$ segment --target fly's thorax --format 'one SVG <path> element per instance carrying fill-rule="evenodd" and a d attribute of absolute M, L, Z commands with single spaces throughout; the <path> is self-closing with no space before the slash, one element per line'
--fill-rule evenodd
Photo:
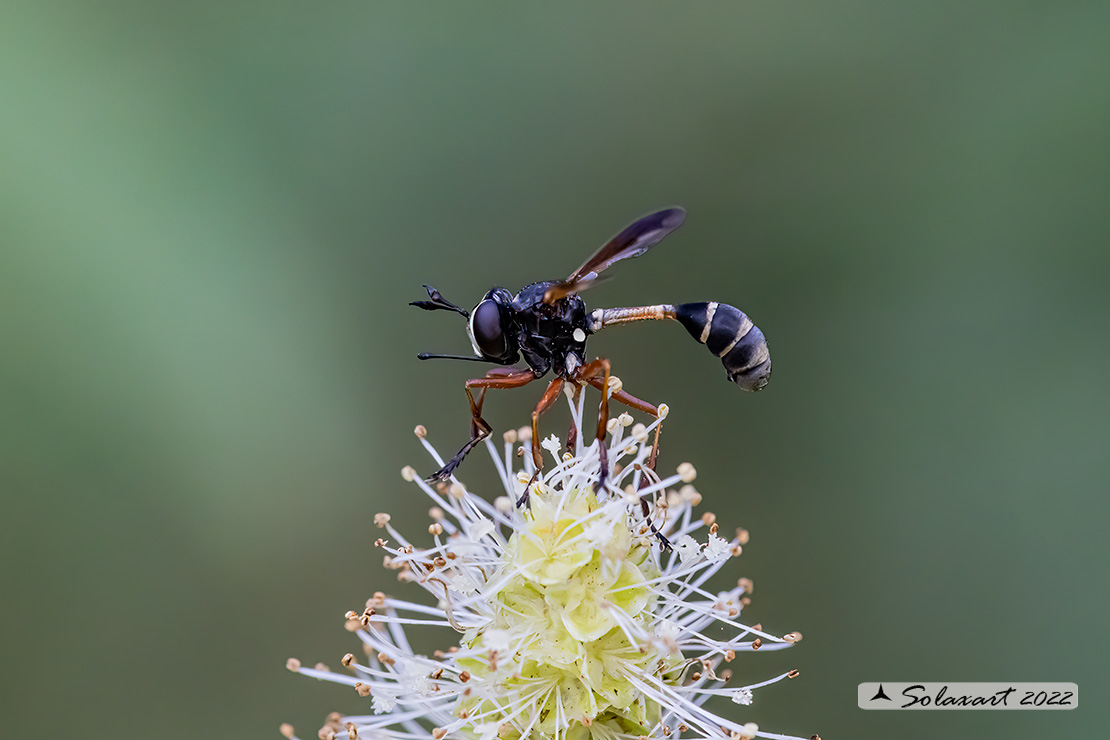
<path fill-rule="evenodd" d="M 550 370 L 563 377 L 570 377 L 585 361 L 585 343 L 589 333 L 587 312 L 583 301 L 576 295 L 570 295 L 548 304 L 543 299 L 549 287 L 556 284 L 550 280 L 526 286 L 513 298 L 512 307 L 517 341 L 526 361 L 537 374 L 544 374 Z"/>

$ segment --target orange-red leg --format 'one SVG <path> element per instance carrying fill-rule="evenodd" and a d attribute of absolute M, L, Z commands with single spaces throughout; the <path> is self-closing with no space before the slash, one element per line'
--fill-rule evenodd
<path fill-rule="evenodd" d="M 650 414 L 658 419 L 659 411 L 657 407 L 626 392 L 622 389 L 610 395 L 614 401 L 619 402 L 626 406 Z M 662 424 L 656 426 L 654 435 L 652 451 L 648 460 L 648 467 L 654 471 L 658 454 L 659 442 Z M 604 392 L 604 386 L 602 380 L 596 377 L 587 381 L 596 388 Z"/>
<path fill-rule="evenodd" d="M 524 491 L 516 503 L 518 507 L 526 504 L 528 500 L 532 482 L 537 478 L 543 467 L 543 461 L 540 443 L 540 435 L 538 425 L 539 417 L 553 406 L 564 386 L 566 381 L 562 377 L 557 377 L 551 381 L 532 414 L 532 435 L 531 450 L 535 471 L 532 478 L 525 487 Z"/>
<path fill-rule="evenodd" d="M 650 414 L 658 419 L 659 413 L 658 407 L 629 394 L 622 389 L 611 394 L 612 399 L 634 409 Z M 651 530 L 665 549 L 672 549 L 669 541 L 655 526 L 650 517 L 650 507 L 646 496 L 641 496 L 640 501 L 643 514 Z M 649 454 L 647 467 L 654 472 L 658 456 L 660 435 L 662 423 L 656 425 L 651 453 Z M 603 380 L 595 376 L 585 380 L 605 394 L 608 384 L 608 379 Z M 645 487 L 649 483 L 647 475 L 642 475 L 640 486 Z M 606 424 L 608 416 L 606 406 L 605 413 Z M 604 443 L 600 448 L 605 449 Z"/>
<path fill-rule="evenodd" d="M 575 380 L 589 382 L 601 390 L 601 401 L 599 409 L 596 437 L 598 441 L 600 474 L 594 490 L 599 491 L 603 488 L 608 476 L 608 451 L 605 438 L 609 416 L 609 398 L 608 387 L 611 374 L 610 362 L 604 358 L 600 358 L 583 366 L 576 372 Z"/>
<path fill-rule="evenodd" d="M 481 409 L 486 388 L 503 389 L 522 387 L 535 380 L 535 374 L 530 370 L 509 370 L 501 368 L 495 368 L 484 378 L 467 380 L 464 387 L 470 405 L 472 434 L 471 440 L 439 470 L 434 473 L 428 478 L 428 482 L 447 480 L 469 452 L 492 432 L 492 428 L 481 416 Z M 477 402 L 471 391 L 475 388 L 481 389 Z"/>

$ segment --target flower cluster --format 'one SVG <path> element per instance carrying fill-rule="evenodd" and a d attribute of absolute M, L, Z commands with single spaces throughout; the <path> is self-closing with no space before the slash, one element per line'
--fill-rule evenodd
<path fill-rule="evenodd" d="M 431 486 L 407 466 L 401 474 L 433 500 L 430 546 L 416 547 L 393 527 L 388 514 L 377 514 L 374 522 L 385 531 L 375 544 L 386 552 L 385 567 L 398 571 L 400 581 L 418 583 L 434 597 L 435 604 L 416 603 L 376 592 L 362 612 L 347 612 L 347 627 L 362 640 L 365 664 L 349 653 L 341 660 L 348 673 L 333 672 L 321 664 L 311 669 L 291 658 L 286 667 L 305 676 L 346 684 L 371 701 L 372 714 L 345 717 L 333 712 L 319 734 L 321 740 L 376 738 L 392 740 L 524 740 L 635 740 L 646 737 L 787 738 L 713 713 L 703 705 L 715 695 L 747 706 L 758 689 L 798 674 L 795 670 L 757 683 L 733 687 L 727 666 L 742 652 L 788 648 L 802 638 L 797 632 L 778 637 L 739 621 L 753 583 L 742 577 L 733 589 L 715 594 L 704 588 L 707 581 L 748 541 L 744 529 L 726 540 L 712 514 L 693 515 L 701 496 L 691 484 L 697 472 L 687 462 L 662 479 L 648 467 L 651 433 L 667 414 L 665 405 L 651 425 L 635 424 L 627 413 L 610 420 L 606 440 L 609 471 L 604 488 L 595 491 L 600 471 L 599 442 L 579 443 L 565 451 L 554 435 L 541 442 L 552 462 L 537 475 L 530 454 L 518 454 L 523 468 L 513 469 L 517 443 L 531 440 L 527 429 L 506 433 L 503 451 L 486 441 L 505 494 L 491 502 L 468 491 L 460 482 Z M 454 631 L 458 644 L 425 657 L 411 648 L 405 629 L 411 625 L 429 625 Z M 577 440 L 584 440 L 582 396 L 570 402 Z M 444 463 L 419 426 L 415 432 L 438 466 Z M 282 733 L 295 739 L 292 727 L 283 724 Z M 515 505 L 528 488 L 528 505 Z M 646 519 L 640 499 L 650 501 Z"/>

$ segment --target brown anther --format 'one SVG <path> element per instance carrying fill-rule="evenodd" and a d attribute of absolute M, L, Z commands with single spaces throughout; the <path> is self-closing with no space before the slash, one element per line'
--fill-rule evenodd
<path fill-rule="evenodd" d="M 375 514 L 373 520 L 375 524 L 380 528 L 384 528 L 391 520 L 391 516 L 386 513 L 378 512 L 380 513 Z"/>
<path fill-rule="evenodd" d="M 464 670 L 459 675 L 459 680 L 464 683 L 468 682 L 471 678 L 471 674 Z"/>
<path fill-rule="evenodd" d="M 417 425 L 414 429 L 414 433 L 416 437 L 421 438 L 425 438 L 427 434 L 427 428 L 423 425 Z"/>
<path fill-rule="evenodd" d="M 388 544 L 388 540 L 381 538 L 377 538 L 374 543 L 374 547 L 380 548 L 384 547 Z M 390 556 L 386 556 L 387 561 L 391 561 Z M 387 565 L 388 568 L 388 562 Z"/>
<path fill-rule="evenodd" d="M 385 601 L 387 597 L 385 593 L 379 591 L 374 593 L 370 600 L 369 599 L 366 606 L 384 606 Z"/>
<path fill-rule="evenodd" d="M 357 740 L 358 736 L 357 730 L 355 725 L 351 722 L 344 723 L 344 727 L 347 731 L 350 740 Z"/>
<path fill-rule="evenodd" d="M 735 659 L 735 651 L 730 649 L 725 652 L 725 658 L 726 662 L 730 662 Z"/>
<path fill-rule="evenodd" d="M 361 682 L 357 682 L 353 685 L 356 691 L 361 697 L 366 697 L 371 694 L 371 690 L 369 686 Z"/>
<path fill-rule="evenodd" d="M 446 734 L 446 730 L 439 727 L 435 727 L 432 732 L 432 737 L 436 740 L 442 740 Z"/>
<path fill-rule="evenodd" d="M 706 512 L 702 515 L 701 519 L 704 525 L 709 526 L 713 525 L 716 520 L 716 516 L 711 512 Z"/>
<path fill-rule="evenodd" d="M 291 739 L 294 735 L 294 728 L 292 724 L 286 723 L 282 723 L 279 729 L 280 733 L 287 738 Z"/>
<path fill-rule="evenodd" d="M 345 614 L 345 619 L 349 620 L 356 619 L 361 615 L 352 610 L 348 610 Z"/>
<path fill-rule="evenodd" d="M 458 557 L 456 553 L 452 552 L 446 552 L 445 555 L 448 560 L 454 560 Z"/>
<path fill-rule="evenodd" d="M 406 554 L 411 554 L 415 551 L 413 545 L 409 544 L 410 545 L 406 545 L 402 548 L 402 552 Z"/>
<path fill-rule="evenodd" d="M 732 669 L 726 669 L 719 674 L 719 678 L 724 682 L 726 682 L 730 680 L 733 674 Z"/>
<path fill-rule="evenodd" d="M 437 536 L 442 535 L 444 531 L 443 525 L 437 522 L 429 526 L 428 530 L 431 535 Z"/>
<path fill-rule="evenodd" d="M 458 715 L 460 719 L 464 719 L 464 720 L 469 718 L 469 714 L 465 709 L 460 711 Z"/>
<path fill-rule="evenodd" d="M 762 645 L 761 638 L 757 638 L 751 643 L 752 650 L 758 650 Z"/>
<path fill-rule="evenodd" d="M 357 619 L 353 619 L 351 620 L 347 620 L 344 624 L 344 629 L 349 632 L 353 632 L 357 631 L 363 627 Z"/>
<path fill-rule="evenodd" d="M 364 614 L 357 620 L 361 627 L 365 628 L 371 623 L 371 619 L 369 615 Z"/>
<path fill-rule="evenodd" d="M 441 568 L 446 566 L 446 559 L 442 557 L 436 557 L 433 562 L 435 566 Z"/>
<path fill-rule="evenodd" d="M 681 733 L 687 732 L 689 728 L 688 727 L 685 723 L 683 723 L 679 725 L 677 729 Z"/>
<path fill-rule="evenodd" d="M 730 607 L 728 610 L 728 616 L 730 617 L 734 617 L 738 616 L 740 610 L 735 607 Z"/>
<path fill-rule="evenodd" d="M 314 666 L 315 670 L 323 672 L 330 672 L 330 667 L 326 664 L 322 662 L 317 662 Z"/>
<path fill-rule="evenodd" d="M 699 672 L 695 672 L 691 674 L 691 680 L 696 681 L 701 679 L 702 674 Z"/>
<path fill-rule="evenodd" d="M 363 613 L 364 616 L 371 617 L 376 615 L 376 609 L 370 606 L 367 606 Z"/>
<path fill-rule="evenodd" d="M 430 678 L 434 680 L 438 680 L 442 677 L 444 669 L 442 667 L 438 667 L 437 669 L 430 674 Z"/>
<path fill-rule="evenodd" d="M 343 657 L 341 661 L 345 667 L 350 667 L 355 660 L 355 656 L 350 653 L 346 653 Z"/>
<path fill-rule="evenodd" d="M 799 674 L 799 670 L 795 669 L 793 669 L 787 673 L 787 677 L 790 679 L 796 678 Z"/>
<path fill-rule="evenodd" d="M 289 658 L 286 663 L 286 668 L 293 672 L 298 672 L 301 668 L 301 663 L 299 659 L 293 658 Z"/>
<path fill-rule="evenodd" d="M 738 557 L 742 555 L 743 549 L 741 545 L 737 544 L 730 547 L 730 553 L 732 557 Z"/>
<path fill-rule="evenodd" d="M 378 652 L 377 659 L 383 664 L 391 666 L 395 664 L 395 660 L 391 658 L 384 653 Z"/>
<path fill-rule="evenodd" d="M 751 630 L 758 631 L 762 631 L 762 627 L 761 623 L 757 623 L 753 625 L 752 626 Z"/>
<path fill-rule="evenodd" d="M 750 535 L 747 529 L 741 528 L 737 528 L 736 533 L 736 539 L 738 540 L 739 544 L 744 545 L 748 544 Z"/>
<path fill-rule="evenodd" d="M 812 735 L 810 740 L 821 740 L 820 736 L 816 734 Z"/>
<path fill-rule="evenodd" d="M 789 642 L 794 643 L 800 642 L 802 639 L 802 634 L 795 631 L 784 635 L 784 639 Z"/>
<path fill-rule="evenodd" d="M 716 535 L 719 530 L 719 525 L 715 522 L 710 525 L 710 530 L 709 528 L 710 534 Z"/>
<path fill-rule="evenodd" d="M 663 733 L 665 737 L 670 737 L 671 733 L 672 735 L 672 730 L 668 725 L 664 725 L 663 728 Z"/>

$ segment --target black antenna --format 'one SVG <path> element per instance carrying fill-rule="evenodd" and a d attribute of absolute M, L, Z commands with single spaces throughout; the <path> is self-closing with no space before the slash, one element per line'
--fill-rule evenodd
<path fill-rule="evenodd" d="M 483 357 L 475 356 L 425 353 L 421 353 L 416 356 L 421 360 L 436 359 L 467 360 L 466 361 L 490 362 Z"/>
<path fill-rule="evenodd" d="M 415 301 L 408 304 L 426 310 L 449 310 L 458 313 L 469 319 L 469 312 L 466 310 L 444 299 L 439 292 L 435 288 L 425 284 L 424 286 L 431 300 L 427 301 Z"/>

